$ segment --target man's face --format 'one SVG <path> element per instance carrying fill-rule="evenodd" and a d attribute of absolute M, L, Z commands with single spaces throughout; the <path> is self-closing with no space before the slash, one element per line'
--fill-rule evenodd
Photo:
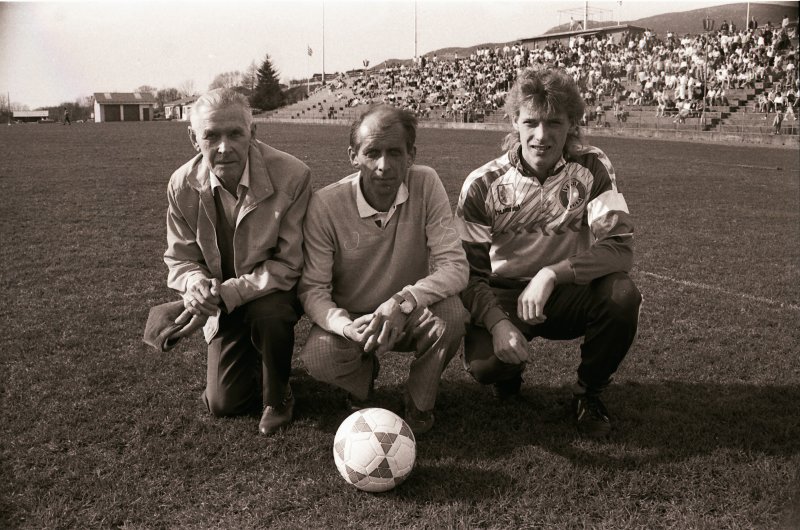
<path fill-rule="evenodd" d="M 384 211 L 390 207 L 394 200 L 397 192 L 415 158 L 416 148 L 414 147 L 409 151 L 406 145 L 405 131 L 400 123 L 395 123 L 389 127 L 383 127 L 381 123 L 381 115 L 373 115 L 364 120 L 359 130 L 360 146 L 356 152 L 352 147 L 347 149 L 352 165 L 360 171 L 362 190 L 367 201 L 374 208 Z"/>
<path fill-rule="evenodd" d="M 522 155 L 525 161 L 535 172 L 538 177 L 547 177 L 562 155 L 568 134 L 573 126 L 566 113 L 562 112 L 548 116 L 535 115 L 527 108 L 522 106 L 518 118 L 513 123 L 514 128 L 519 134 L 522 150 Z"/>
<path fill-rule="evenodd" d="M 237 182 L 243 173 L 247 159 L 250 141 L 254 133 L 255 125 L 247 126 L 245 110 L 237 105 L 229 105 L 221 108 L 201 108 L 192 120 L 192 124 L 189 128 L 189 135 L 193 146 L 201 152 L 206 163 L 214 174 L 220 179 L 227 182 Z"/>

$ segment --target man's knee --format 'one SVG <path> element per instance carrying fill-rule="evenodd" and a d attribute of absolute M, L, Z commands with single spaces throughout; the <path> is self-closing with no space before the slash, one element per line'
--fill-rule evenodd
<path fill-rule="evenodd" d="M 507 380 L 521 374 L 524 370 L 524 364 L 511 364 L 501 361 L 494 355 L 487 359 L 474 359 L 466 364 L 466 371 L 479 383 L 485 385 Z"/>
<path fill-rule="evenodd" d="M 640 292 L 634 283 L 627 274 L 619 273 L 607 276 L 603 278 L 603 283 L 598 293 L 601 297 L 606 310 L 609 317 L 621 323 L 631 323 L 635 325 L 638 321 L 639 309 L 642 301 L 642 297 Z"/>
<path fill-rule="evenodd" d="M 492 337 L 484 328 L 476 326 L 469 326 L 467 332 L 464 343 L 464 366 L 467 372 L 480 384 L 491 384 L 496 382 L 510 379 L 521 373 L 524 369 L 524 364 L 512 364 L 501 361 L 494 353 Z"/>
<path fill-rule="evenodd" d="M 362 360 L 363 353 L 345 338 L 326 332 L 317 326 L 313 326 L 305 344 L 298 356 L 309 374 L 315 379 L 322 381 L 330 381 L 343 374 L 349 373 L 358 368 Z"/>
<path fill-rule="evenodd" d="M 455 296 L 451 296 L 431 306 L 430 310 L 438 320 L 437 333 L 439 337 L 444 337 L 444 340 L 449 343 L 459 343 L 464 336 L 466 331 L 466 325 L 469 320 L 469 315 L 459 297 Z"/>
<path fill-rule="evenodd" d="M 211 414 L 216 417 L 226 417 L 240 415 L 246 413 L 252 396 L 238 393 L 230 392 L 223 393 L 211 391 L 207 388 L 203 396 L 203 400 Z"/>

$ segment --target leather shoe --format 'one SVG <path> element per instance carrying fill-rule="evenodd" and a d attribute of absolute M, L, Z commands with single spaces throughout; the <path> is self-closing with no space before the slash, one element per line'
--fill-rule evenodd
<path fill-rule="evenodd" d="M 421 411 L 416 406 L 407 391 L 404 395 L 404 419 L 416 437 L 417 436 L 424 434 L 431 430 L 434 424 L 434 417 L 433 410 Z"/>
<path fill-rule="evenodd" d="M 282 402 L 278 405 L 265 405 L 259 425 L 259 432 L 264 435 L 269 435 L 273 434 L 283 427 L 289 424 L 292 420 L 295 401 L 291 388 L 291 386 L 287 385 L 287 390 Z"/>

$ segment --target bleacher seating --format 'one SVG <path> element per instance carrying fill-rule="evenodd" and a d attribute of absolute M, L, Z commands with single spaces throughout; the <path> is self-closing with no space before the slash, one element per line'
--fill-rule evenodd
<path fill-rule="evenodd" d="M 575 78 L 587 100 L 586 126 L 595 128 L 594 109 L 598 104 L 604 109 L 603 126 L 625 128 L 666 128 L 763 134 L 771 132 L 775 112 L 760 112 L 760 102 L 767 94 L 790 93 L 795 110 L 800 83 L 797 79 L 798 48 L 797 22 L 786 28 L 762 27 L 730 34 L 720 31 L 681 37 L 669 34 L 662 38 L 648 31 L 641 34 L 624 34 L 620 41 L 586 34 L 571 38 L 568 43 L 555 42 L 537 50 L 520 45 L 478 49 L 467 57 L 428 57 L 385 66 L 354 77 L 341 75 L 333 82 L 319 89 L 306 100 L 270 113 L 270 117 L 288 119 L 350 120 L 371 103 L 384 102 L 412 110 L 424 121 L 500 122 L 505 120 L 503 106 L 505 95 L 520 68 L 557 66 L 563 68 Z M 784 134 L 797 134 L 796 110 L 784 119 L 782 129 Z M 692 112 L 684 119 L 676 119 L 677 107 L 683 101 L 692 101 Z M 624 118 L 617 119 L 613 109 L 624 105 Z M 667 108 L 662 117 L 657 103 L 661 98 Z"/>

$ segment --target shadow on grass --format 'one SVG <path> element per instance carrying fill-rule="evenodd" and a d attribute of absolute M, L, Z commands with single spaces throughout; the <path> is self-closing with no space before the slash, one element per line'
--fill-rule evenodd
<path fill-rule="evenodd" d="M 657 463 L 679 461 L 724 450 L 787 457 L 800 454 L 800 424 L 797 420 L 797 405 L 800 401 L 800 387 L 676 382 L 623 383 L 612 386 L 603 397 L 611 413 L 614 428 L 610 437 L 602 441 L 583 440 L 576 433 L 569 409 L 571 395 L 568 387 L 524 386 L 518 398 L 503 402 L 494 399 L 488 389 L 477 384 L 443 381 L 436 409 L 436 424 L 433 430 L 418 441 L 420 454 L 428 458 L 454 462 L 457 466 L 475 459 L 488 460 L 507 457 L 513 452 L 534 446 L 568 459 L 578 465 L 624 470 Z M 301 372 L 294 379 L 298 399 L 297 420 L 314 424 L 315 428 L 333 434 L 349 412 L 345 407 L 345 394 L 341 391 L 317 382 Z M 402 386 L 395 384 L 379 387 L 376 397 L 379 405 L 399 413 Z"/>

